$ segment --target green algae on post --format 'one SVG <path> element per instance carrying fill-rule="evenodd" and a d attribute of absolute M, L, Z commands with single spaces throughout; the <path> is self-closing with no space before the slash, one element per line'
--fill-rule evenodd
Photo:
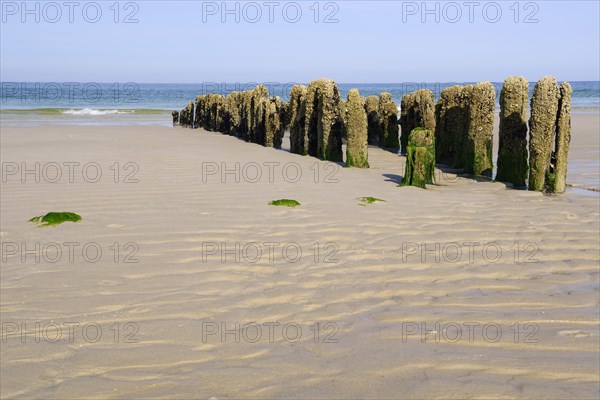
<path fill-rule="evenodd" d="M 529 174 L 528 189 L 531 191 L 542 191 L 548 187 L 546 180 L 550 169 L 552 152 L 555 139 L 556 121 L 559 109 L 560 91 L 556 79 L 551 76 L 547 76 L 536 82 L 530 104 L 529 135 Z"/>
<path fill-rule="evenodd" d="M 290 139 L 290 152 L 295 154 L 308 155 L 308 138 L 305 136 L 306 102 L 307 87 L 302 85 L 294 85 L 291 90 L 290 95 L 289 123 Z"/>
<path fill-rule="evenodd" d="M 293 207 L 291 208 L 301 205 L 298 201 L 290 199 L 279 199 L 281 200 L 276 200 L 269 202 L 269 205 L 278 206 L 282 206 Z"/>
<path fill-rule="evenodd" d="M 504 80 L 500 96 L 499 146 L 498 151 L 496 181 L 512 183 L 516 187 L 525 187 L 527 182 L 528 170 L 527 127 L 527 108 L 529 83 L 524 77 L 511 76 Z"/>
<path fill-rule="evenodd" d="M 427 89 L 422 89 L 403 96 L 401 102 L 401 109 L 400 122 L 401 130 L 400 141 L 402 154 L 406 154 L 410 134 L 416 127 L 421 127 L 435 130 L 435 111 L 434 96 L 433 92 Z"/>
<path fill-rule="evenodd" d="M 493 137 L 496 93 L 493 85 L 489 81 L 465 87 L 465 91 L 468 95 L 468 105 L 467 109 L 468 125 L 466 140 L 464 150 L 464 172 L 474 175 L 492 177 L 493 163 Z"/>
<path fill-rule="evenodd" d="M 350 89 L 345 106 L 345 119 L 344 130 L 347 134 L 346 161 L 346 167 L 369 168 L 368 159 L 368 126 L 367 115 L 365 111 L 365 99 L 361 97 L 357 89 Z"/>
<path fill-rule="evenodd" d="M 372 95 L 366 98 L 365 103 L 365 110 L 367 115 L 368 125 L 368 144 L 373 145 L 379 145 L 380 135 L 379 131 L 380 127 L 378 111 L 379 104 L 379 100 L 377 96 Z"/>
<path fill-rule="evenodd" d="M 434 184 L 435 154 L 435 149 L 434 130 L 420 127 L 414 129 L 411 133 L 408 139 L 407 150 L 407 159 L 404 178 L 400 186 L 414 186 L 425 189 L 427 184 Z"/>
<path fill-rule="evenodd" d="M 398 124 L 398 109 L 396 104 L 392 100 L 392 95 L 386 91 L 380 94 L 378 106 L 378 113 L 380 126 L 379 133 L 380 134 L 379 141 L 379 145 L 380 147 L 397 151 L 400 146 L 398 134 L 399 129 Z"/>
<path fill-rule="evenodd" d="M 69 212 L 50 212 L 45 215 L 31 218 L 29 222 L 37 223 L 39 226 L 37 227 L 53 226 L 58 225 L 64 222 L 78 222 L 82 220 L 81 216 L 77 214 Z"/>
<path fill-rule="evenodd" d="M 386 202 L 385 200 L 368 196 L 370 197 L 359 197 L 358 199 L 360 202 L 360 204 L 358 205 L 365 206 L 368 204 L 372 204 L 376 202 Z"/>
<path fill-rule="evenodd" d="M 308 155 L 328 161 L 343 161 L 342 140 L 343 121 L 339 107 L 340 97 L 338 86 L 335 82 L 329 79 L 320 78 L 310 82 L 307 90 L 306 99 L 305 122 L 305 135 L 308 139 Z"/>
<path fill-rule="evenodd" d="M 464 164 L 463 155 L 463 151 L 467 129 L 466 116 L 466 99 L 464 87 L 456 85 L 442 90 L 435 108 L 435 125 L 436 161 L 457 168 L 462 168 Z"/>
<path fill-rule="evenodd" d="M 560 95 L 556 128 L 555 149 L 555 160 L 552 180 L 550 183 L 550 191 L 556 193 L 561 193 L 565 191 L 566 184 L 567 164 L 569 145 L 571 138 L 571 102 L 572 88 L 569 83 L 565 82 L 560 86 Z"/>

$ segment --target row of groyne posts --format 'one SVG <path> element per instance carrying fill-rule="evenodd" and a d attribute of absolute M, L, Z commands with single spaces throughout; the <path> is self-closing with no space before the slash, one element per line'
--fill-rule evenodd
<path fill-rule="evenodd" d="M 495 114 L 496 94 L 494 86 L 488 82 L 444 88 L 435 104 L 433 91 L 424 89 L 402 96 L 400 111 L 389 93 L 363 98 L 356 89 L 350 89 L 346 100 L 341 99 L 337 84 L 330 79 L 316 79 L 307 86 L 299 85 L 292 86 L 289 103 L 270 95 L 264 84 L 243 92 L 233 92 L 225 96 L 218 94 L 201 95 L 179 112 L 173 111 L 173 125 L 204 129 L 235 136 L 243 140 L 269 147 L 281 148 L 285 130 L 290 131 L 290 152 L 335 162 L 343 162 L 342 143 L 346 140 L 346 167 L 368 168 L 368 144 L 395 151 L 401 150 L 407 157 L 403 184 L 423 187 L 434 182 L 434 169 L 437 162 L 476 176 L 493 177 L 493 127 Z M 530 103 L 530 116 L 528 121 L 529 85 L 524 77 L 509 77 L 503 83 L 500 100 L 499 142 L 496 180 L 531 190 L 558 193 L 564 192 L 566 184 L 567 158 L 570 139 L 570 101 L 572 90 L 569 83 L 558 84 L 554 77 L 546 76 L 536 83 Z"/>

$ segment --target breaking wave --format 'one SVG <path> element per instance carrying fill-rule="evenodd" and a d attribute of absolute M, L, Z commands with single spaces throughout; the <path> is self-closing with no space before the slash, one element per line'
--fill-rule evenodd
<path fill-rule="evenodd" d="M 110 109 L 106 110 L 92 109 L 84 108 L 86 109 L 71 109 L 62 111 L 62 114 L 71 115 L 96 115 L 94 116 L 103 115 L 129 114 L 134 113 L 134 110 L 124 110 Z"/>

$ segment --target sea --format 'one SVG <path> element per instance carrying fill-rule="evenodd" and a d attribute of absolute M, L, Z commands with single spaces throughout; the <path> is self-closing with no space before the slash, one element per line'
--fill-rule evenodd
<path fill-rule="evenodd" d="M 248 90 L 259 84 L 264 84 L 272 95 L 287 101 L 292 87 L 296 84 L 308 84 L 304 82 L 272 82 L 218 83 L 214 82 L 173 84 L 121 82 L 108 83 L 86 82 L 1 82 L 0 126 L 88 125 L 161 125 L 168 126 L 172 124 L 171 111 L 182 109 L 199 95 L 211 93 L 227 94 L 236 91 Z M 363 96 L 378 95 L 383 92 L 389 92 L 399 106 L 402 96 L 420 89 L 430 89 L 437 99 L 443 89 L 457 84 L 465 85 L 475 82 L 402 82 L 400 83 L 338 83 L 341 97 L 345 98 L 350 89 L 357 88 Z M 600 114 L 600 81 L 576 81 L 570 82 L 573 88 L 572 103 L 572 113 Z M 498 103 L 502 82 L 493 82 L 496 88 Z M 530 85 L 530 98 L 535 84 L 533 81 Z"/>

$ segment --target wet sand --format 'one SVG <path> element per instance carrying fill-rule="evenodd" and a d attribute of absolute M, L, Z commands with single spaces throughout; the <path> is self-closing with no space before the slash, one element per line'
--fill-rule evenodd
<path fill-rule="evenodd" d="M 370 170 L 357 170 L 243 142 L 220 134 L 164 127 L 3 127 L 0 144 L 4 172 L 1 196 L 2 265 L 1 269 L 2 371 L 1 398 L 399 398 L 595 398 L 599 393 L 599 267 L 600 196 L 584 188 L 598 189 L 599 115 L 574 115 L 568 182 L 579 188 L 557 196 L 509 189 L 501 183 L 474 180 L 437 170 L 437 184 L 425 190 L 397 186 L 404 171 L 404 157 L 369 147 Z M 28 219 L 51 211 L 71 211 L 82 215 L 82 222 L 37 229 Z M 300 201 L 298 208 L 268 206 L 269 201 L 284 198 Z M 386 201 L 361 206 L 360 196 L 372 196 Z M 40 172 L 20 175 L 22 165 Z"/>

